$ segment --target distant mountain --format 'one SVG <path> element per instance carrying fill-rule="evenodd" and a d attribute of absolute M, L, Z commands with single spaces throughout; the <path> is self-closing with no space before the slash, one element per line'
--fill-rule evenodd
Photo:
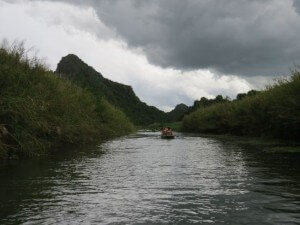
<path fill-rule="evenodd" d="M 61 59 L 61 60 L 58 64 L 56 71 L 57 74 L 62 77 L 70 80 L 80 86 L 90 91 L 97 96 L 101 97 L 105 97 L 109 102 L 117 107 L 121 108 L 124 112 L 131 120 L 131 121 L 137 125 L 145 125 L 150 124 L 156 122 L 163 122 L 167 121 L 167 114 L 153 106 L 149 106 L 145 103 L 141 101 L 135 94 L 131 86 L 126 85 L 111 81 L 111 80 L 104 78 L 102 74 L 98 72 L 75 55 L 69 54 Z"/>
<path fill-rule="evenodd" d="M 180 104 L 176 106 L 173 110 L 168 113 L 167 114 L 168 120 L 171 121 L 177 121 L 181 120 L 186 112 L 188 112 L 189 108 L 187 105 L 183 104 Z"/>

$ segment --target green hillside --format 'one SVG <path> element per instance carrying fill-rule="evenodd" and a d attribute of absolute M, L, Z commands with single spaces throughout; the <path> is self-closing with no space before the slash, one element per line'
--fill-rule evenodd
<path fill-rule="evenodd" d="M 135 124 L 139 125 L 143 125 L 150 124 L 156 122 L 163 122 L 167 120 L 167 115 L 162 111 L 153 106 L 149 106 L 145 103 L 140 101 L 140 100 L 135 94 L 132 88 L 129 86 L 112 81 L 105 78 L 98 72 L 90 66 L 85 63 L 79 58 L 75 55 L 71 54 L 62 58 L 57 67 L 56 73 L 60 76 L 64 78 L 68 79 L 82 87 L 90 91 L 97 96 L 101 97 L 105 97 L 110 103 L 116 106 L 121 108 L 124 112 Z"/>

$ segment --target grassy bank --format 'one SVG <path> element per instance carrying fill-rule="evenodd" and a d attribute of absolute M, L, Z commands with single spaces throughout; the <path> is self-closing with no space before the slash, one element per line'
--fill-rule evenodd
<path fill-rule="evenodd" d="M 246 97 L 242 99 L 199 108 L 194 112 L 186 116 L 183 121 L 183 130 L 187 131 L 207 133 L 222 134 L 226 133 L 230 134 L 269 137 L 290 140 L 298 140 L 300 131 L 300 71 L 294 71 L 290 79 L 282 80 L 260 92 L 255 95 Z"/>
<path fill-rule="evenodd" d="M 8 48 L 0 48 L 0 158 L 10 158 L 16 156 L 39 156 L 45 154 L 53 147 L 68 143 L 81 143 L 94 140 L 99 140 L 125 134 L 133 130 L 133 126 L 124 114 L 119 110 L 109 104 L 106 100 L 95 97 L 90 93 L 75 85 L 70 82 L 60 79 L 52 72 L 48 71 L 37 59 L 31 59 L 26 56 L 24 48 L 21 45 Z"/>

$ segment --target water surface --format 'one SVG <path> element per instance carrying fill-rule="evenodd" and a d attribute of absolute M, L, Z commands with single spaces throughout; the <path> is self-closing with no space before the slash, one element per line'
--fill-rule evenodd
<path fill-rule="evenodd" d="M 107 142 L 97 147 L 81 147 L 75 151 L 68 150 L 54 155 L 47 159 L 16 162 L 11 162 L 0 166 L 0 224 L 300 224 L 300 156 L 296 154 L 267 154 L 258 149 L 251 147 L 242 147 L 231 141 L 227 142 L 214 139 L 180 134 L 173 140 L 160 139 L 159 133 L 139 132 L 139 133 Z"/>

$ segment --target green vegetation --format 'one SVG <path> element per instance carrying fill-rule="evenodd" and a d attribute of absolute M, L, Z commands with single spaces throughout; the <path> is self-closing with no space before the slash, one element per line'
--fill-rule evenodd
<path fill-rule="evenodd" d="M 215 99 L 208 99 L 205 97 L 203 97 L 199 100 L 195 100 L 193 106 L 189 107 L 189 108 L 186 114 L 190 114 L 190 113 L 195 111 L 199 108 L 202 108 L 217 104 L 222 103 L 228 102 L 230 101 L 229 98 L 223 98 L 223 96 L 221 95 L 217 95 Z"/>
<path fill-rule="evenodd" d="M 182 126 L 182 122 L 181 121 L 184 115 L 189 112 L 189 107 L 184 104 L 178 104 L 173 110 L 167 113 L 166 112 L 167 119 L 165 122 L 157 123 L 157 122 L 146 126 L 142 126 L 143 129 L 148 129 L 154 131 L 159 131 L 164 127 L 169 127 L 174 131 L 180 131 Z"/>
<path fill-rule="evenodd" d="M 180 131 L 182 126 L 182 122 L 180 121 L 176 122 L 164 123 L 154 123 L 149 125 L 145 127 L 142 128 L 147 129 L 154 131 L 160 131 L 161 129 L 161 128 L 165 127 L 169 127 L 174 131 Z"/>
<path fill-rule="evenodd" d="M 167 113 L 168 121 L 172 122 L 177 121 L 181 121 L 186 113 L 189 111 L 189 107 L 187 105 L 183 104 L 178 104 L 173 110 Z"/>
<path fill-rule="evenodd" d="M 300 131 L 300 71 L 294 71 L 290 79 L 282 80 L 278 81 L 272 86 L 266 88 L 266 90 L 259 92 L 251 93 L 245 96 L 240 97 L 240 100 L 229 101 L 214 104 L 204 107 L 199 107 L 193 112 L 185 116 L 183 123 L 183 129 L 187 131 L 219 134 L 224 133 L 239 135 L 244 135 L 270 137 L 293 140 L 298 140 Z"/>
<path fill-rule="evenodd" d="M 6 48 L 0 48 L 0 158 L 11 158 L 15 156 L 39 156 L 45 154 L 52 148 L 63 144 L 76 143 L 81 143 L 94 140 L 99 140 L 111 137 L 125 134 L 133 130 L 133 126 L 122 112 L 110 104 L 105 100 L 75 85 L 69 81 L 58 78 L 54 73 L 49 71 L 35 58 L 32 59 L 28 58 L 22 44 Z"/>

